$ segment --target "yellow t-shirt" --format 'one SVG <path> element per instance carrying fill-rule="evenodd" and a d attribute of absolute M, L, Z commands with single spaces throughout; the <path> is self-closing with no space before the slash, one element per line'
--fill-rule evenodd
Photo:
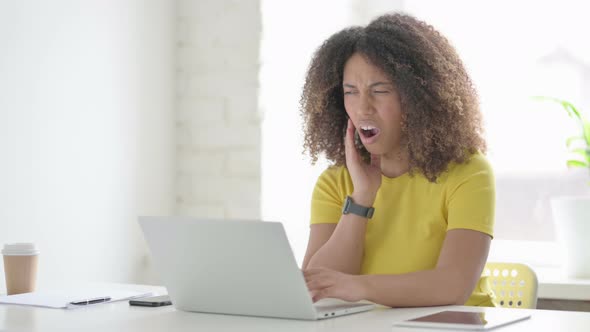
<path fill-rule="evenodd" d="M 495 201 L 495 185 L 492 169 L 485 157 L 475 153 L 467 163 L 461 164 L 451 163 L 447 172 L 440 175 L 436 183 L 430 182 L 417 171 L 412 178 L 408 173 L 395 178 L 382 177 L 382 183 L 374 203 L 375 212 L 366 229 L 364 256 L 361 269 L 361 274 L 401 274 L 435 268 L 440 251 L 447 231 L 453 229 L 469 229 L 479 231 L 493 236 Z M 311 224 L 328 223 L 338 223 L 342 214 L 341 210 L 346 196 L 352 194 L 353 186 L 348 170 L 344 167 L 331 167 L 324 171 L 319 178 L 313 191 L 311 211 Z M 490 296 L 479 293 L 477 287 L 467 304 L 476 305 L 491 305 Z"/>

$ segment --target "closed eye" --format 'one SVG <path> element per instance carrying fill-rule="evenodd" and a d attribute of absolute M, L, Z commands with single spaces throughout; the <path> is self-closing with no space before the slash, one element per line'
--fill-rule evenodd
<path fill-rule="evenodd" d="M 389 91 L 379 90 L 381 91 L 374 91 L 374 93 L 381 93 L 379 94 L 389 93 Z"/>
<path fill-rule="evenodd" d="M 351 95 L 356 93 L 356 91 L 344 91 L 344 95 Z"/>

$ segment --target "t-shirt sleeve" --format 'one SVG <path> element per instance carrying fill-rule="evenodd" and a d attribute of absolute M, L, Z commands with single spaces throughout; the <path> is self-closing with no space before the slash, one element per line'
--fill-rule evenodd
<path fill-rule="evenodd" d="M 310 221 L 311 224 L 332 223 L 338 223 L 342 214 L 341 212 L 343 201 L 343 197 L 341 197 L 339 181 L 342 169 L 341 167 L 332 167 L 325 170 L 320 176 L 317 181 L 312 194 Z"/>
<path fill-rule="evenodd" d="M 448 226 L 447 230 L 456 229 L 467 229 L 479 231 L 487 234 L 493 237 L 493 233 L 495 212 L 495 182 L 492 168 L 488 161 L 482 155 L 476 155 L 466 164 L 458 165 L 459 169 L 453 178 L 448 199 Z"/>

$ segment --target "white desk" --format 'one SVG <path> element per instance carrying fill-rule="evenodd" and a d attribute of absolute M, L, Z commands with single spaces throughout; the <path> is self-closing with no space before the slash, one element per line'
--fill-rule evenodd
<path fill-rule="evenodd" d="M 0 331 L 66 331 L 70 330 L 83 331 L 124 331 L 128 332 L 171 331 L 237 331 L 241 332 L 258 331 L 279 331 L 283 332 L 298 331 L 308 332 L 337 331 L 343 332 L 350 331 L 402 331 L 419 332 L 414 328 L 393 328 L 391 323 L 437 311 L 442 308 L 409 308 L 401 309 L 379 308 L 372 311 L 320 321 L 306 321 L 193 313 L 178 311 L 171 306 L 153 308 L 129 306 L 127 302 L 107 303 L 80 309 L 69 310 L 37 308 L 11 305 L 0 305 Z M 528 310 L 532 315 L 531 319 L 501 328 L 493 331 L 569 331 L 590 331 L 590 313 L 540 310 Z M 151 286 L 127 285 L 128 288 L 145 291 L 153 291 L 160 294 L 165 292 L 164 288 Z M 462 310 L 478 311 L 482 308 L 456 306 Z M 505 309 L 494 308 L 490 310 L 525 310 L 523 309 Z"/>
<path fill-rule="evenodd" d="M 576 279 L 567 276 L 563 270 L 552 268 L 548 268 L 534 267 L 535 271 L 537 275 L 539 283 L 538 296 L 541 299 L 550 299 L 573 300 L 586 301 L 590 300 L 590 279 Z"/>

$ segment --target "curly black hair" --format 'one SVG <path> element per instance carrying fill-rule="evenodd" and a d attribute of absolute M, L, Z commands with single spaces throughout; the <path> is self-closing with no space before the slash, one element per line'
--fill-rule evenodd
<path fill-rule="evenodd" d="M 379 68 L 391 79 L 401 98 L 402 114 L 402 134 L 404 144 L 409 156 L 410 175 L 419 170 L 430 182 L 435 182 L 442 172 L 446 171 L 450 162 L 464 163 L 476 152 L 485 153 L 486 149 L 477 93 L 457 53 L 448 40 L 431 26 L 409 15 L 394 13 L 378 17 L 365 27 L 350 27 L 335 34 L 325 41 L 315 53 L 308 70 L 300 102 L 304 125 L 304 150 L 310 153 L 313 164 L 323 152 L 326 158 L 337 166 L 345 165 L 343 134 L 347 124 L 342 85 L 344 65 L 353 54 L 360 53 L 371 63 Z M 370 153 L 361 147 L 361 154 L 366 160 Z"/>

